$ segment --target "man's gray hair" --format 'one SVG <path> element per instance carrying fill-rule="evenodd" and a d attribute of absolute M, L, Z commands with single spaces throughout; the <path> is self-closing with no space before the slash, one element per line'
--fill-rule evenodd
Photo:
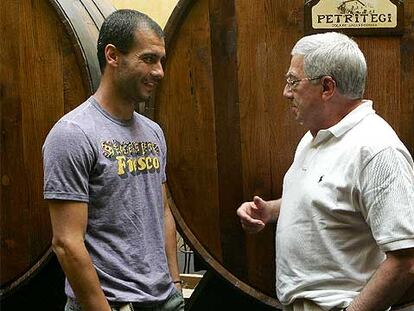
<path fill-rule="evenodd" d="M 307 76 L 311 78 L 327 75 L 332 77 L 336 82 L 339 92 L 343 95 L 351 99 L 362 99 L 364 92 L 367 73 L 367 67 L 364 55 L 359 48 L 356 42 L 343 34 L 332 32 L 306 36 L 300 39 L 293 48 L 291 55 L 304 55 L 304 71 Z"/>

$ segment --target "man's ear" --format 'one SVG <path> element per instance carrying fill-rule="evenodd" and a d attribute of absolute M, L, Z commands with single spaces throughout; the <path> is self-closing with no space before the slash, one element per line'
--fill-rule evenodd
<path fill-rule="evenodd" d="M 119 65 L 119 52 L 115 46 L 111 44 L 107 44 L 104 51 L 105 55 L 106 61 L 109 66 L 116 67 Z"/>
<path fill-rule="evenodd" d="M 322 97 L 326 100 L 328 100 L 335 94 L 337 86 L 336 85 L 336 81 L 330 76 L 325 76 L 321 78 L 322 90 Z"/>

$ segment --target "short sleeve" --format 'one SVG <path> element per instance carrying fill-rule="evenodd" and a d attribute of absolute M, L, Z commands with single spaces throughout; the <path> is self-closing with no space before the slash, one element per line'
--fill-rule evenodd
<path fill-rule="evenodd" d="M 362 208 L 362 213 L 371 229 L 374 238 L 379 246 L 384 252 L 407 248 L 414 247 L 414 176 L 412 160 L 409 155 L 405 155 L 400 151 L 390 147 L 383 150 L 374 156 L 364 169 L 360 177 Z"/>
<path fill-rule="evenodd" d="M 162 183 L 165 183 L 167 179 L 166 173 L 167 157 L 167 147 L 166 143 L 165 138 L 161 129 L 160 130 L 160 136 L 159 134 L 160 140 L 160 144 L 161 144 L 160 148 L 162 153 L 162 160 L 161 175 Z"/>
<path fill-rule="evenodd" d="M 48 135 L 43 146 L 44 182 L 44 198 L 48 199 L 69 200 L 85 202 L 89 202 L 89 191 L 88 187 L 89 175 L 95 161 L 94 151 L 85 133 L 75 124 L 68 121 L 59 121 L 52 129 Z"/>

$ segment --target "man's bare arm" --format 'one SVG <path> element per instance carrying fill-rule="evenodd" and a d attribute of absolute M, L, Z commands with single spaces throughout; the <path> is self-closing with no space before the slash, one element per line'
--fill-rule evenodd
<path fill-rule="evenodd" d="M 105 296 L 101 288 L 97 274 L 89 254 L 84 244 L 84 240 L 87 223 L 88 211 L 86 203 L 69 201 L 51 200 L 49 205 L 53 234 L 52 246 L 55 253 L 76 296 L 77 301 L 80 303 L 84 311 L 110 311 L 111 309 Z"/>

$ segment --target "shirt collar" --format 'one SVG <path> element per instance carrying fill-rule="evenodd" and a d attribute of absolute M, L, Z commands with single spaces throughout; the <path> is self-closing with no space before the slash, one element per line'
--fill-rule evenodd
<path fill-rule="evenodd" d="M 323 141 L 327 138 L 333 135 L 338 138 L 344 134 L 351 129 L 367 116 L 371 114 L 375 114 L 375 110 L 373 108 L 373 102 L 370 100 L 362 100 L 361 104 L 354 109 L 350 112 L 341 120 L 336 124 L 328 129 L 320 130 L 315 137 L 313 141 L 313 145 L 317 144 Z"/>

